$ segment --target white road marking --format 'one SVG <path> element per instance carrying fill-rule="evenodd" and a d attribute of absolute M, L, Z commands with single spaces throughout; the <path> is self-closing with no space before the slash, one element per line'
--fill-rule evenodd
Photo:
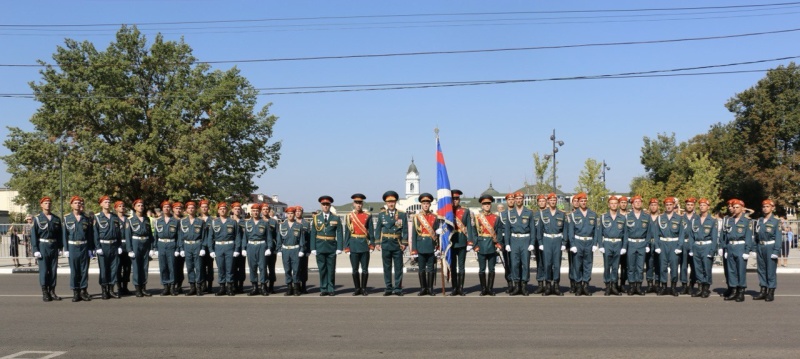
<path fill-rule="evenodd" d="M 48 359 L 60 356 L 66 353 L 65 351 L 22 351 L 17 353 L 2 357 L 0 359 L 10 359 L 14 358 L 21 359 Z M 44 356 L 38 356 L 34 357 L 28 356 L 32 354 L 47 354 Z"/>

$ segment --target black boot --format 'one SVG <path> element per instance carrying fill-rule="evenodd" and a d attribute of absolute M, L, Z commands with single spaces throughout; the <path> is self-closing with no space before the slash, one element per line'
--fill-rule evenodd
<path fill-rule="evenodd" d="M 724 297 L 724 300 L 727 301 L 735 300 L 738 297 L 739 287 L 736 287 L 732 289 L 730 295 Z"/>
<path fill-rule="evenodd" d="M 91 301 L 91 297 L 88 293 L 86 288 L 82 288 L 80 294 L 82 300 L 85 301 Z"/>
<path fill-rule="evenodd" d="M 610 283 L 610 294 L 613 295 L 617 296 L 621 295 L 617 287 L 617 281 L 614 281 Z"/>
<path fill-rule="evenodd" d="M 710 284 L 706 283 L 702 283 L 704 284 L 701 284 L 702 288 L 701 294 L 701 298 L 708 298 L 710 295 Z"/>
<path fill-rule="evenodd" d="M 227 288 L 226 288 L 228 297 L 229 296 L 233 296 L 236 294 L 234 288 L 234 284 L 229 282 L 230 283 L 226 283 Z"/>
<path fill-rule="evenodd" d="M 735 302 L 742 302 L 745 300 L 744 296 L 746 289 L 746 287 L 739 287 L 738 294 L 735 299 Z"/>
<path fill-rule="evenodd" d="M 576 291 L 576 282 L 574 280 L 570 279 L 570 284 L 569 293 L 575 293 Z"/>
<path fill-rule="evenodd" d="M 108 286 L 106 285 L 101 285 L 101 298 L 102 300 L 106 300 L 110 299 L 110 295 L 108 291 Z"/>
<path fill-rule="evenodd" d="M 588 296 L 592 296 L 592 292 L 589 291 L 589 286 L 587 281 L 583 281 L 581 287 L 582 296 L 583 295 Z"/>
<path fill-rule="evenodd" d="M 691 294 L 688 286 L 687 283 L 683 282 L 682 281 L 682 286 L 679 294 L 682 295 L 687 295 Z"/>
<path fill-rule="evenodd" d="M 604 294 L 602 295 L 606 296 L 610 296 L 611 288 L 610 289 L 610 284 L 609 282 L 605 282 Z"/>
<path fill-rule="evenodd" d="M 420 291 L 417 296 L 422 296 L 427 294 L 426 276 L 424 272 L 418 272 L 419 279 L 420 285 Z"/>
<path fill-rule="evenodd" d="M 206 292 L 205 283 L 203 280 L 202 282 L 200 282 L 196 283 L 196 290 L 197 288 L 196 295 L 199 296 L 204 296 L 202 295 Z"/>
<path fill-rule="evenodd" d="M 560 290 L 560 282 L 558 281 L 554 281 L 551 286 L 551 294 L 554 295 L 559 296 L 563 296 L 563 294 Z"/>
<path fill-rule="evenodd" d="M 650 280 L 648 280 L 647 283 L 648 288 L 646 292 L 647 293 L 657 293 L 656 286 L 654 285 L 654 281 Z"/>
<path fill-rule="evenodd" d="M 189 296 L 195 296 L 197 293 L 196 283 L 188 283 L 190 284 L 190 288 L 188 292 L 184 295 Z"/>
<path fill-rule="evenodd" d="M 172 295 L 175 296 L 180 295 L 178 294 L 183 294 L 184 292 L 182 288 L 182 283 L 175 283 L 172 290 Z"/>
<path fill-rule="evenodd" d="M 108 289 L 109 295 L 113 298 L 118 299 L 121 297 L 119 292 L 115 292 L 114 289 L 115 285 L 108 285 Z"/>
<path fill-rule="evenodd" d="M 43 295 L 42 299 L 44 302 L 48 302 L 52 301 L 52 297 L 50 295 L 48 286 L 42 286 L 42 295 Z"/>
<path fill-rule="evenodd" d="M 292 296 L 295 294 L 294 291 L 294 284 L 290 284 L 288 285 L 287 286 L 287 290 L 284 295 L 285 296 Z"/>
<path fill-rule="evenodd" d="M 140 286 L 135 286 L 135 296 L 138 297 L 144 297 Z"/>
<path fill-rule="evenodd" d="M 752 299 L 755 300 L 765 300 L 767 296 L 767 288 L 763 286 L 762 286 L 759 294 Z"/>
<path fill-rule="evenodd" d="M 533 293 L 533 294 L 537 294 L 548 295 L 544 293 L 548 292 L 546 287 L 548 285 L 543 281 L 539 281 L 537 282 L 538 284 L 537 288 Z"/>
<path fill-rule="evenodd" d="M 520 291 L 523 296 L 527 296 L 529 295 L 528 288 L 528 282 L 524 281 L 521 281 L 520 284 Z"/>
<path fill-rule="evenodd" d="M 642 288 L 642 282 L 637 282 L 636 287 L 636 294 L 638 294 L 640 296 L 645 296 L 645 292 Z"/>
<path fill-rule="evenodd" d="M 434 288 L 433 290 L 434 276 L 437 274 L 434 272 L 429 272 L 431 273 L 427 273 L 426 283 L 428 287 L 427 291 L 429 296 L 435 296 L 436 294 Z"/>
<path fill-rule="evenodd" d="M 487 282 L 487 286 L 486 293 L 490 296 L 495 296 L 494 290 L 495 272 L 490 272 L 488 275 Z"/>
<path fill-rule="evenodd" d="M 512 296 L 520 295 L 521 293 L 519 285 L 517 281 L 512 281 L 510 290 L 509 295 Z"/>
<path fill-rule="evenodd" d="M 728 286 L 726 291 L 725 291 L 720 295 L 725 298 L 731 296 L 734 291 L 734 288 L 730 286 Z"/>
<path fill-rule="evenodd" d="M 691 297 L 695 298 L 700 297 L 703 295 L 704 291 L 704 286 L 703 284 L 699 284 L 697 290 L 691 293 Z"/>
<path fill-rule="evenodd" d="M 352 277 L 354 285 L 354 289 L 353 296 L 357 296 L 361 294 L 360 275 L 357 271 L 352 272 Z"/>
<path fill-rule="evenodd" d="M 171 284 L 165 284 L 164 286 L 163 284 L 163 289 L 161 293 L 160 292 L 160 296 L 166 296 L 170 295 Z"/>
<path fill-rule="evenodd" d="M 671 290 L 671 295 L 676 297 L 680 295 L 680 291 L 676 289 L 677 283 L 678 282 L 671 282 L 671 287 L 670 292 Z"/>
<path fill-rule="evenodd" d="M 293 284 L 294 292 L 294 296 L 300 296 L 302 292 L 300 284 Z"/>
<path fill-rule="evenodd" d="M 458 287 L 459 295 L 461 296 L 465 296 L 466 294 L 464 293 L 465 273 L 463 272 L 458 274 L 459 285 Z"/>
<path fill-rule="evenodd" d="M 226 288 L 227 290 L 227 285 L 224 283 L 220 283 L 220 285 L 219 289 L 215 294 L 215 296 L 219 296 L 226 295 L 227 293 Z"/>
<path fill-rule="evenodd" d="M 210 280 L 208 281 L 207 281 L 205 286 L 206 292 L 207 294 L 211 294 L 213 291 L 213 282 L 214 281 Z"/>
<path fill-rule="evenodd" d="M 770 302 L 774 301 L 774 294 L 775 288 L 770 288 L 768 289 L 767 290 L 767 294 L 765 300 L 766 302 Z"/>
<path fill-rule="evenodd" d="M 486 273 L 479 273 L 479 282 L 481 290 L 479 294 L 479 296 L 483 296 L 487 295 L 486 282 L 487 282 Z"/>
<path fill-rule="evenodd" d="M 458 274 L 453 271 L 451 271 L 451 292 L 447 295 L 450 296 L 454 296 L 458 295 Z"/>
<path fill-rule="evenodd" d="M 667 294 L 667 288 L 666 283 L 657 282 L 660 284 L 658 284 L 659 288 L 657 294 L 658 296 L 662 296 Z"/>
<path fill-rule="evenodd" d="M 512 281 L 507 281 L 507 289 L 505 292 L 510 295 L 514 295 L 515 294 L 511 294 L 516 290 L 516 284 Z"/>
<path fill-rule="evenodd" d="M 72 302 L 78 302 L 82 300 L 79 289 L 74 289 L 73 291 L 73 295 Z"/>
<path fill-rule="evenodd" d="M 628 282 L 629 284 L 626 294 L 629 296 L 631 296 L 635 294 L 635 286 L 636 286 L 635 282 Z M 624 290 L 624 286 L 620 288 L 620 291 Z"/>
<path fill-rule="evenodd" d="M 270 280 L 268 286 L 269 292 L 270 294 L 274 294 L 276 293 L 274 287 L 274 283 L 275 281 Z"/>
<path fill-rule="evenodd" d="M 259 288 L 259 286 L 257 282 L 251 282 L 251 291 L 246 294 L 249 296 L 251 296 L 258 295 L 260 291 Z"/>
<path fill-rule="evenodd" d="M 244 281 L 242 280 L 236 282 L 236 287 L 234 292 L 237 294 L 243 294 L 244 292 L 243 285 Z"/>
<path fill-rule="evenodd" d="M 55 301 L 60 301 L 63 299 L 55 293 L 54 288 L 56 287 L 52 286 L 47 287 L 49 288 L 50 297 Z"/>
<path fill-rule="evenodd" d="M 130 295 L 132 294 L 128 288 L 128 282 L 122 282 L 120 288 L 118 289 L 121 295 Z"/>
<path fill-rule="evenodd" d="M 261 295 L 264 296 L 268 296 L 270 295 L 267 283 L 262 283 L 260 284 L 261 290 Z"/>
<path fill-rule="evenodd" d="M 362 296 L 367 296 L 368 294 L 367 283 L 369 274 L 366 272 L 362 272 L 361 275 L 361 292 Z"/>
<path fill-rule="evenodd" d="M 304 294 L 308 294 L 307 290 L 307 286 L 305 281 L 301 283 L 301 293 Z"/>

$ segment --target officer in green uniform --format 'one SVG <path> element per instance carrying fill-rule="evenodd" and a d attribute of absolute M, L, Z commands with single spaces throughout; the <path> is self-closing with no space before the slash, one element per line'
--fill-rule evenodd
<path fill-rule="evenodd" d="M 173 295 L 184 294 L 182 286 L 185 279 L 184 270 L 186 261 L 185 252 L 180 253 L 180 246 L 175 246 L 178 253 L 175 257 L 175 272 L 172 293 Z M 180 222 L 183 218 L 183 203 L 175 201 L 172 206 L 172 216 L 180 225 Z"/>
<path fill-rule="evenodd" d="M 334 202 L 332 197 L 325 195 L 318 198 L 322 211 L 312 219 L 311 236 L 311 253 L 316 256 L 316 259 L 319 270 L 320 280 L 320 296 L 335 296 L 335 282 L 336 256 L 342 253 L 343 244 L 342 237 L 341 221 L 339 216 L 335 215 L 330 212 L 331 204 Z"/>
<path fill-rule="evenodd" d="M 549 193 L 546 199 L 549 208 L 538 211 L 538 226 L 535 231 L 539 248 L 544 257 L 541 262 L 544 275 L 545 287 L 541 294 L 544 296 L 553 295 L 562 296 L 560 289 L 560 276 L 562 256 L 562 252 L 566 249 L 568 229 L 566 215 L 564 212 L 557 209 L 557 197 L 555 193 Z"/>
<path fill-rule="evenodd" d="M 381 253 L 385 286 L 384 296 L 394 295 L 403 296 L 402 286 L 403 274 L 403 253 L 408 243 L 407 217 L 405 212 L 399 211 L 396 207 L 396 202 L 399 197 L 396 191 L 388 191 L 383 194 L 382 198 L 386 205 L 386 211 L 379 213 L 374 237 L 378 240 L 377 248 Z M 394 276 L 391 274 L 394 266 Z"/>
<path fill-rule="evenodd" d="M 506 250 L 511 253 L 512 280 L 516 289 L 509 295 L 528 295 L 527 283 L 529 279 L 530 255 L 534 248 L 534 243 L 536 235 L 536 230 L 533 220 L 533 212 L 529 209 L 523 206 L 524 195 L 520 192 L 515 192 L 514 197 L 514 202 L 515 208 L 509 208 L 507 220 L 504 230 L 506 240 Z"/>
<path fill-rule="evenodd" d="M 629 280 L 627 255 L 620 255 L 619 270 L 619 283 L 618 287 L 622 292 L 625 286 L 625 283 L 628 282 L 630 291 L 632 284 Z M 621 196 L 619 199 L 619 207 L 618 211 L 620 215 L 627 219 L 629 199 L 625 196 Z"/>
<path fill-rule="evenodd" d="M 494 290 L 495 268 L 499 253 L 504 246 L 503 233 L 503 224 L 498 215 L 491 212 L 491 207 L 494 200 L 493 196 L 489 195 L 482 195 L 479 199 L 481 206 L 481 210 L 475 217 L 474 235 L 475 241 L 474 245 L 469 246 L 477 252 L 479 267 L 479 279 L 481 287 L 481 291 L 480 296 L 490 295 L 495 296 Z M 488 276 L 485 274 L 488 266 Z"/>
<path fill-rule="evenodd" d="M 246 255 L 243 254 L 233 258 L 233 285 L 235 293 L 239 293 L 240 294 L 244 292 L 243 288 L 243 284 L 246 277 Z M 242 246 L 247 241 L 243 232 L 245 227 L 245 218 L 242 207 L 241 202 L 233 202 L 231 205 L 232 209 L 230 218 L 238 223 L 240 232 L 239 235 L 242 241 Z"/>
<path fill-rule="evenodd" d="M 678 201 L 673 197 L 664 198 L 665 212 L 657 218 L 655 230 L 656 253 L 659 253 L 661 268 L 660 274 L 661 284 L 661 288 L 657 295 L 664 295 L 668 293 L 678 297 L 679 293 L 676 289 L 678 278 L 678 257 L 682 252 L 684 236 L 683 220 L 681 216 L 674 212 L 675 205 Z M 671 289 L 667 291 L 667 282 L 668 274 L 671 281 Z"/>
<path fill-rule="evenodd" d="M 642 210 L 643 206 L 643 200 L 641 196 L 637 195 L 630 198 L 633 205 L 633 210 L 627 213 L 625 217 L 627 240 L 627 255 L 629 286 L 627 295 L 645 295 L 641 286 L 643 278 L 644 265 L 649 238 L 652 236 L 652 223 L 650 218 L 647 213 Z"/>
<path fill-rule="evenodd" d="M 657 220 L 660 214 L 659 201 L 657 198 L 650 198 L 648 208 L 652 230 L 648 237 L 648 245 L 645 249 L 646 278 L 648 285 L 647 293 L 657 293 L 659 285 L 660 273 L 660 261 L 659 254 L 655 252 L 657 248 L 655 241 Z"/>
<path fill-rule="evenodd" d="M 545 285 L 546 271 L 544 268 L 544 257 L 542 249 L 542 242 L 540 238 L 534 238 L 534 251 L 536 270 L 537 289 L 532 294 L 545 294 Z M 547 197 L 541 194 L 536 196 L 537 208 L 533 213 L 534 225 L 538 230 L 542 216 L 540 212 L 544 211 L 547 207 Z"/>
<path fill-rule="evenodd" d="M 505 230 L 503 228 L 504 246 L 501 255 L 504 268 L 504 277 L 507 282 L 506 294 L 510 294 L 516 290 L 516 286 L 512 279 L 511 259 L 510 252 L 509 238 L 505 237 Z M 504 228 L 506 223 L 508 223 L 508 218 L 511 210 L 514 206 L 514 193 L 509 193 L 505 196 L 507 209 L 503 210 L 499 210 L 501 205 L 498 205 L 498 213 L 497 213 Z"/>
<path fill-rule="evenodd" d="M 73 291 L 73 302 L 84 301 L 90 301 L 91 298 L 87 291 L 88 281 L 89 251 L 93 249 L 91 222 L 80 210 L 82 199 L 78 196 L 73 196 L 70 201 L 72 209 L 72 213 L 66 215 L 63 220 L 66 231 L 64 247 L 65 248 L 64 255 L 69 259 L 70 273 L 70 287 Z"/>
<path fill-rule="evenodd" d="M 278 220 L 274 217 L 274 212 L 266 202 L 261 207 L 261 212 L 262 220 L 267 222 L 269 224 L 268 229 L 268 239 L 271 243 L 268 245 L 274 249 L 276 248 L 277 235 L 278 237 L 277 231 L 279 224 Z M 282 252 L 276 250 L 277 254 L 270 253 L 271 254 L 266 256 L 266 272 L 268 283 L 268 294 L 275 294 L 274 285 L 277 279 L 275 268 L 277 261 L 277 255 Z"/>
<path fill-rule="evenodd" d="M 127 221 L 126 213 L 124 202 L 120 201 L 116 201 L 114 204 L 115 215 L 116 215 L 122 227 L 120 234 L 122 242 L 120 248 L 122 252 L 119 256 L 119 265 L 117 281 L 118 293 L 121 295 L 129 295 L 133 293 L 128 290 L 128 283 L 130 282 L 132 261 L 128 254 L 125 241 L 124 232 L 124 226 Z"/>
<path fill-rule="evenodd" d="M 609 212 L 601 214 L 600 221 L 601 225 L 600 230 L 602 239 L 599 246 L 599 250 L 603 254 L 604 264 L 604 278 L 605 288 L 604 295 L 622 295 L 618 286 L 618 269 L 621 256 L 625 255 L 627 251 L 627 234 L 626 217 L 618 213 L 618 208 L 619 200 L 614 196 L 609 196 L 608 201 Z"/>
<path fill-rule="evenodd" d="M 287 286 L 287 290 L 284 296 L 298 296 L 302 293 L 298 278 L 299 259 L 306 256 L 301 250 L 305 238 L 303 224 L 295 221 L 296 208 L 292 207 L 288 207 L 285 211 L 287 217 L 285 221 L 279 224 L 276 251 L 280 251 L 285 272 L 285 282 Z"/>
<path fill-rule="evenodd" d="M 474 242 L 473 231 L 474 233 L 472 214 L 468 209 L 461 207 L 460 202 L 460 198 L 463 192 L 457 189 L 451 191 L 452 195 L 454 219 L 454 225 L 453 234 L 450 239 L 451 243 L 450 253 L 451 257 L 450 269 L 452 289 L 450 296 L 458 295 L 462 296 L 466 295 L 463 290 L 465 275 L 464 271 L 466 258 L 467 248 L 469 242 Z"/>
<path fill-rule="evenodd" d="M 570 281 L 570 286 L 569 293 L 576 293 L 577 287 L 576 283 L 578 282 L 575 275 L 575 269 L 573 264 L 575 255 L 575 252 L 571 251 L 572 247 L 576 246 L 572 241 L 571 236 L 567 235 L 567 247 L 571 249 L 567 252 L 568 266 L 568 274 Z M 579 206 L 579 201 L 577 197 L 573 196 L 571 200 L 571 208 L 570 215 L 568 218 L 568 222 L 572 218 L 571 214 L 578 210 Z M 568 229 L 570 229 L 572 225 L 568 225 Z"/>
<path fill-rule="evenodd" d="M 682 252 L 678 257 L 679 264 L 680 280 L 682 284 L 682 288 L 679 294 L 688 295 L 692 293 L 695 283 L 697 282 L 696 273 L 693 260 L 689 254 L 692 250 L 691 245 L 689 242 L 691 224 L 696 215 L 694 210 L 696 206 L 696 198 L 690 197 L 684 200 L 684 212 L 682 216 L 684 231 L 684 239 Z"/>
<path fill-rule="evenodd" d="M 746 267 L 749 254 L 754 247 L 752 225 L 751 220 L 744 215 L 744 210 L 745 206 L 744 202 L 738 199 L 733 199 L 731 202 L 733 211 L 732 216 L 725 221 L 723 229 L 725 233 L 725 245 L 727 252 L 726 264 L 728 267 L 728 286 L 732 288 L 730 295 L 723 299 L 727 301 L 733 300 L 740 302 L 744 301 L 744 294 L 746 287 Z"/>
<path fill-rule="evenodd" d="M 303 219 L 304 208 L 298 205 L 294 206 L 296 223 L 302 226 L 302 230 L 301 234 L 302 238 L 298 254 L 299 259 L 298 262 L 298 267 L 297 278 L 300 283 L 300 294 L 308 294 L 307 290 L 308 270 L 309 255 L 311 250 L 310 247 L 310 222 Z"/>
<path fill-rule="evenodd" d="M 51 213 L 52 198 L 46 196 L 40 199 L 41 212 L 33 218 L 34 225 L 31 230 L 31 248 L 38 263 L 39 271 L 39 280 L 43 296 L 43 301 L 48 302 L 53 300 L 60 301 L 62 298 L 56 295 L 54 291 L 57 281 L 57 272 L 59 251 L 64 248 L 62 240 L 62 227 L 60 218 Z"/>
<path fill-rule="evenodd" d="M 203 290 L 202 285 L 205 281 L 205 274 L 202 270 L 202 260 L 206 254 L 204 245 L 204 241 L 206 230 L 206 224 L 202 219 L 195 217 L 196 202 L 191 201 L 186 202 L 186 216 L 180 220 L 180 231 L 178 237 L 178 248 L 182 258 L 185 258 L 186 266 L 190 287 L 185 296 L 203 295 Z"/>
<path fill-rule="evenodd" d="M 773 214 L 775 206 L 774 201 L 767 199 L 762 202 L 762 212 L 765 216 L 757 220 L 755 226 L 755 235 L 757 262 L 758 265 L 757 270 L 761 289 L 760 294 L 753 298 L 755 300 L 763 300 L 770 302 L 774 300 L 774 293 L 777 283 L 776 275 L 777 267 L 777 263 L 781 249 L 783 237 L 780 222 Z"/>
<path fill-rule="evenodd" d="M 208 239 L 210 236 L 211 223 L 214 218 L 210 215 L 209 206 L 209 202 L 206 198 L 200 201 L 200 214 L 199 219 L 203 221 L 205 226 L 202 243 L 203 254 L 201 256 L 201 263 L 202 261 L 201 271 L 205 280 L 197 290 L 206 293 L 212 293 L 212 287 L 214 275 L 214 259 L 205 253 L 210 253 L 207 247 Z"/>
<path fill-rule="evenodd" d="M 600 226 L 597 214 L 592 210 L 587 208 L 588 196 L 582 192 L 575 196 L 578 200 L 579 209 L 570 214 L 568 234 L 570 238 L 571 247 L 570 251 L 575 254 L 573 262 L 576 281 L 576 296 L 584 295 L 589 296 L 593 295 L 588 288 L 592 273 L 593 253 L 597 250 L 601 235 Z"/>
<path fill-rule="evenodd" d="M 171 206 L 170 201 L 166 200 L 161 202 L 162 216 L 156 220 L 154 237 L 158 252 L 159 267 L 161 282 L 163 289 L 160 295 L 162 296 L 171 295 L 177 295 L 177 293 L 172 293 L 172 288 L 175 276 L 175 257 L 179 256 L 179 252 L 177 248 L 178 227 L 179 223 L 171 214 Z"/>
<path fill-rule="evenodd" d="M 419 273 L 420 285 L 421 289 L 418 295 L 435 295 L 435 290 L 432 289 L 433 285 L 435 273 L 435 261 L 441 254 L 437 231 L 441 228 L 442 222 L 430 209 L 433 196 L 428 193 L 423 193 L 417 198 L 421 205 L 421 211 L 413 217 L 414 226 L 411 239 L 412 257 L 418 257 Z"/>
<path fill-rule="evenodd" d="M 371 214 L 367 212 L 363 211 L 363 201 L 367 198 L 363 194 L 357 193 L 351 196 L 353 200 L 353 211 L 345 217 L 346 227 L 344 233 L 344 251 L 350 255 L 350 260 L 352 268 L 352 276 L 354 284 L 354 296 L 361 294 L 365 296 L 368 295 L 367 282 L 369 274 L 368 270 L 370 255 L 375 249 L 374 232 Z M 359 275 L 359 266 L 362 272 Z"/>
<path fill-rule="evenodd" d="M 248 295 L 251 296 L 259 294 L 268 295 L 267 279 L 266 272 L 266 262 L 267 254 L 272 255 L 272 251 L 275 249 L 272 245 L 272 238 L 269 238 L 269 223 L 260 217 L 261 204 L 255 203 L 250 206 L 251 218 L 244 222 L 244 237 L 242 241 L 242 255 L 247 257 L 250 273 L 250 279 L 252 288 Z"/>
<path fill-rule="evenodd" d="M 149 297 L 152 295 L 147 292 L 146 286 L 148 277 L 148 271 L 149 263 L 148 252 L 152 252 L 152 247 L 154 240 L 149 218 L 145 216 L 144 205 L 142 199 L 136 199 L 132 204 L 135 214 L 129 218 L 125 224 L 125 232 L 126 246 L 128 254 L 132 261 L 132 265 L 133 281 L 135 288 L 136 297 Z"/>
<path fill-rule="evenodd" d="M 115 214 L 111 213 L 111 202 L 109 196 L 103 196 L 99 199 L 99 203 L 102 209 L 101 213 L 96 214 L 93 226 L 93 235 L 100 272 L 99 275 L 99 282 L 102 292 L 101 299 L 106 300 L 112 297 L 119 298 L 119 293 L 113 291 L 117 280 L 119 265 L 119 256 L 123 251 L 121 247 L 123 234 L 123 222 Z"/>
<path fill-rule="evenodd" d="M 228 205 L 224 202 L 218 203 L 218 217 L 212 220 L 207 246 L 209 248 L 211 257 L 216 259 L 220 287 L 219 291 L 214 295 L 218 296 L 225 295 L 231 296 L 235 295 L 233 284 L 233 258 L 240 257 L 241 245 L 241 233 L 238 222 L 228 217 Z"/>
<path fill-rule="evenodd" d="M 700 285 L 698 290 L 690 296 L 697 297 L 708 298 L 710 294 L 710 285 L 712 282 L 712 274 L 713 258 L 715 250 L 718 246 L 718 228 L 716 220 L 709 213 L 709 201 L 702 197 L 698 202 L 699 214 L 693 217 L 688 227 L 690 247 L 689 254 L 694 263 L 693 270 Z"/>

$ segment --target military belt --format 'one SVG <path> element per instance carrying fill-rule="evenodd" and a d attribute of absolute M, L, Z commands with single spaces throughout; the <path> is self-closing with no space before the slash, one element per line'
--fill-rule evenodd
<path fill-rule="evenodd" d="M 159 238 L 158 241 L 164 243 L 171 243 L 175 242 L 175 239 L 167 239 Z"/>
<path fill-rule="evenodd" d="M 588 241 L 588 240 L 592 240 L 595 238 L 588 236 L 581 236 L 575 235 L 574 237 L 579 240 Z"/>
<path fill-rule="evenodd" d="M 769 241 L 761 242 L 758 244 L 763 245 L 770 245 L 775 243 L 775 241 L 773 240 Z"/>
<path fill-rule="evenodd" d="M 119 242 L 116 240 L 100 240 L 99 242 L 102 244 L 115 244 Z"/>
<path fill-rule="evenodd" d="M 81 245 L 86 244 L 86 241 L 68 241 L 68 244 L 73 245 Z"/>
<path fill-rule="evenodd" d="M 382 233 L 382 237 L 387 238 L 400 238 L 400 234 Z"/>
<path fill-rule="evenodd" d="M 148 237 L 144 236 L 132 236 L 131 238 L 135 240 L 145 240 L 149 239 Z"/>
<path fill-rule="evenodd" d="M 706 245 L 711 244 L 711 243 L 710 239 L 709 241 L 695 241 L 695 244 L 700 245 Z"/>
<path fill-rule="evenodd" d="M 678 241 L 679 238 L 675 237 L 663 237 L 665 238 L 661 238 L 660 241 L 665 242 L 671 242 Z"/>
<path fill-rule="evenodd" d="M 47 240 L 51 241 L 53 241 L 56 239 L 50 238 L 40 238 L 39 241 L 49 241 Z"/>
<path fill-rule="evenodd" d="M 731 245 L 736 245 L 745 244 L 745 241 L 739 240 L 741 241 L 729 241 L 728 244 Z"/>
<path fill-rule="evenodd" d="M 603 237 L 603 241 L 605 242 L 609 242 L 614 243 L 619 242 L 623 239 L 619 238 L 613 238 Z"/>
<path fill-rule="evenodd" d="M 226 245 L 233 244 L 233 241 L 216 241 L 215 244 L 220 245 Z"/>
<path fill-rule="evenodd" d="M 299 248 L 299 245 L 282 245 L 282 248 L 285 249 L 289 250 Z"/>
<path fill-rule="evenodd" d="M 647 240 L 645 239 L 629 239 L 628 241 L 632 243 L 639 243 L 644 242 Z"/>
<path fill-rule="evenodd" d="M 53 243 L 56 241 L 53 239 L 40 239 L 37 241 L 41 242 L 48 243 Z"/>
<path fill-rule="evenodd" d="M 563 234 L 561 233 L 552 234 L 544 233 L 543 236 L 547 238 L 559 238 L 563 236 Z"/>
<path fill-rule="evenodd" d="M 528 233 L 512 233 L 511 236 L 517 238 L 529 237 L 531 235 Z"/>
<path fill-rule="evenodd" d="M 248 240 L 248 243 L 255 243 L 253 244 L 264 243 L 265 241 L 266 240 L 261 240 L 255 239 L 253 240 Z"/>
<path fill-rule="evenodd" d="M 184 244 L 194 245 L 195 244 L 201 241 L 195 240 L 184 240 Z"/>
<path fill-rule="evenodd" d="M 328 241 L 337 239 L 334 237 L 336 236 L 329 236 L 317 235 L 316 238 L 318 239 Z"/>
<path fill-rule="evenodd" d="M 351 238 L 367 238 L 367 236 L 365 235 L 355 234 L 351 234 Z"/>

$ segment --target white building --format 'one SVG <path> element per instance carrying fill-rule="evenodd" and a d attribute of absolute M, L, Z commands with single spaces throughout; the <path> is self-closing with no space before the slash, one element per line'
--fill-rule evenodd
<path fill-rule="evenodd" d="M 4 211 L 22 213 L 28 213 L 28 207 L 15 204 L 14 200 L 18 195 L 18 191 L 13 190 L 6 188 L 0 188 L 0 211 Z"/>

